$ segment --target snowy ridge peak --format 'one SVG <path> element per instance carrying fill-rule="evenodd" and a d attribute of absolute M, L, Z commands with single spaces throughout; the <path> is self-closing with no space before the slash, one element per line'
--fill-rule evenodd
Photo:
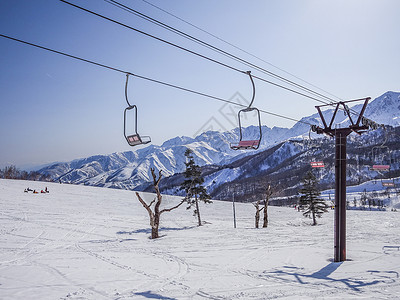
<path fill-rule="evenodd" d="M 395 92 L 389 91 L 369 103 L 365 113 L 365 116 L 373 120 L 378 123 L 387 125 L 396 126 L 400 126 L 400 92 Z"/>
<path fill-rule="evenodd" d="M 233 151 L 229 145 L 239 142 L 239 128 L 226 132 L 208 131 L 202 133 L 195 138 L 183 136 L 173 138 L 164 142 L 161 146 L 153 145 L 134 151 L 120 152 L 107 155 L 98 155 L 67 162 L 53 164 L 39 170 L 40 173 L 49 174 L 53 179 L 78 184 L 84 184 L 117 188 L 132 189 L 142 185 L 151 180 L 150 168 L 162 170 L 164 177 L 183 172 L 185 165 L 185 158 L 184 153 L 188 147 L 193 150 L 195 162 L 200 166 L 215 165 L 230 165 L 249 156 L 254 155 L 255 151 Z M 258 152 L 266 151 L 283 142 L 296 138 L 300 141 L 307 140 L 310 128 L 309 124 L 318 124 L 322 126 L 318 113 L 303 118 L 291 128 L 286 128 L 262 126 L 262 139 Z M 400 126 L 400 92 L 388 92 L 370 102 L 364 115 L 376 122 L 396 126 Z M 243 139 L 259 139 L 259 126 L 250 126 L 242 129 Z M 339 126 L 344 126 L 348 119 L 340 110 L 335 119 Z M 229 176 L 229 170 L 225 170 L 223 174 L 226 180 L 238 177 L 238 172 Z M 334 109 L 322 111 L 327 120 L 332 116 Z M 262 170 L 266 170 L 276 164 L 265 163 Z M 357 105 L 352 108 L 358 112 L 361 105 Z M 282 157 L 275 155 L 274 160 L 281 161 Z"/>
<path fill-rule="evenodd" d="M 186 136 L 182 136 L 180 137 L 176 137 L 168 140 L 161 145 L 162 148 L 167 148 L 172 147 L 178 145 L 183 145 L 188 144 L 194 141 L 194 139 Z"/>

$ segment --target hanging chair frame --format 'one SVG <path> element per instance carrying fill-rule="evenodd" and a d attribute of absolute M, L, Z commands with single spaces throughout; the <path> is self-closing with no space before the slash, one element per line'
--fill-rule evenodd
<path fill-rule="evenodd" d="M 138 134 L 137 125 L 137 106 L 135 105 L 131 105 L 128 99 L 128 89 L 129 73 L 126 74 L 125 93 L 125 99 L 128 105 L 128 106 L 124 111 L 124 136 L 126 140 L 130 146 L 135 146 L 150 143 L 152 139 L 148 136 L 141 136 Z M 133 131 L 134 133 L 127 135 L 127 112 L 133 109 L 134 111 L 134 126 Z"/>
<path fill-rule="evenodd" d="M 314 141 L 311 136 L 311 131 L 316 131 L 316 125 L 311 125 L 309 132 L 309 147 L 308 151 L 309 151 L 313 152 L 311 154 L 312 160 L 310 162 L 310 166 L 313 168 L 324 168 L 325 166 L 324 161 L 320 160 L 317 160 L 313 159 L 314 158 L 315 158 L 316 149 L 317 149 L 319 143 L 315 143 L 315 139 Z"/>
<path fill-rule="evenodd" d="M 252 150 L 250 149 L 256 150 L 259 148 L 262 138 L 262 131 L 261 118 L 259 109 L 255 107 L 251 107 L 254 101 L 255 97 L 255 85 L 253 79 L 251 75 L 251 71 L 246 71 L 249 76 L 252 84 L 253 92 L 252 99 L 248 107 L 247 107 L 243 109 L 239 110 L 238 114 L 239 132 L 239 142 L 236 144 L 230 144 L 230 148 L 233 150 Z M 251 112 L 254 111 L 257 113 L 258 120 L 259 134 L 259 138 L 254 140 L 243 140 L 243 130 L 241 122 L 241 114 Z"/>
<path fill-rule="evenodd" d="M 388 138 L 386 129 L 387 128 L 383 127 L 385 134 L 384 142 L 379 146 L 374 146 L 372 149 L 372 159 L 374 163 L 371 168 L 371 170 L 380 172 L 383 171 L 389 171 L 390 169 L 391 158 L 390 151 L 389 147 L 384 144 L 386 143 Z M 387 157 L 386 161 L 390 163 L 388 164 L 384 164 L 384 158 Z M 379 161 L 378 161 L 377 157 L 380 157 Z"/>
<path fill-rule="evenodd" d="M 394 187 L 396 186 L 394 178 L 382 178 L 381 180 L 382 186 L 390 188 L 388 187 Z"/>
<path fill-rule="evenodd" d="M 127 141 L 130 146 L 135 146 L 143 144 L 146 144 L 151 142 L 151 138 L 148 136 L 140 136 L 137 131 L 137 107 L 138 106 L 135 105 L 125 108 L 124 113 L 124 135 Z M 126 130 L 127 128 L 126 123 L 127 115 L 127 111 L 134 109 L 135 120 L 134 125 L 134 133 L 132 134 L 127 135 Z"/>

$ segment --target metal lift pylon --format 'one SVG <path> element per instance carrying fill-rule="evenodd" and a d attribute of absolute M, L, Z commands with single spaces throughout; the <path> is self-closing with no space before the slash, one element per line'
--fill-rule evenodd
<path fill-rule="evenodd" d="M 366 108 L 370 97 L 367 98 L 347 101 L 342 101 L 337 103 L 319 106 L 316 106 L 324 128 L 317 126 L 312 129 L 319 134 L 326 134 L 332 137 L 335 137 L 335 205 L 334 238 L 334 262 L 346 261 L 346 175 L 346 167 L 347 163 L 346 158 L 346 153 L 347 137 L 350 133 L 354 132 L 360 135 L 371 127 L 373 128 L 375 124 L 374 122 L 363 117 Z M 343 110 L 347 116 L 351 124 L 346 128 L 332 128 L 334 121 L 339 109 Z M 365 101 L 356 121 L 353 120 L 349 107 L 345 104 L 357 101 Z M 320 108 L 328 106 L 336 105 L 333 115 L 329 124 L 327 123 L 323 114 Z"/>

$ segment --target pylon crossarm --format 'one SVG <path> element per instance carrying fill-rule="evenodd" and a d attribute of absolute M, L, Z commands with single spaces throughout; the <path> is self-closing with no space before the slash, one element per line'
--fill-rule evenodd
<path fill-rule="evenodd" d="M 351 124 L 348 128 L 352 131 L 358 134 L 362 134 L 362 130 L 375 129 L 376 123 L 364 117 L 363 115 L 366 109 L 368 101 L 372 98 L 368 97 L 366 98 L 353 100 L 343 101 L 338 102 L 325 105 L 316 106 L 317 112 L 318 110 L 319 115 L 324 127 L 323 129 L 315 132 L 319 133 L 325 133 L 331 136 L 335 135 L 331 133 L 337 129 L 332 129 L 337 113 L 339 109 L 343 110 L 347 117 L 348 117 Z M 354 121 L 351 115 L 351 110 L 346 103 L 353 102 L 357 101 L 364 101 L 364 103 L 356 121 Z M 335 104 L 335 108 L 333 114 L 329 123 L 329 125 L 322 112 L 321 107 L 334 106 Z M 342 106 L 342 108 L 339 107 Z M 362 123 L 362 125 L 359 124 Z"/>
<path fill-rule="evenodd" d="M 316 106 L 316 110 L 317 109 L 320 116 L 322 122 L 325 128 L 326 128 L 328 127 L 326 123 L 325 119 L 320 108 L 320 106 Z"/>
<path fill-rule="evenodd" d="M 331 121 L 329 125 L 329 129 L 331 129 L 335 118 L 338 110 L 339 108 L 339 106 L 341 102 L 340 102 L 338 103 L 337 103 L 334 113 L 331 119 Z"/>
<path fill-rule="evenodd" d="M 361 110 L 356 124 L 359 125 L 363 117 L 363 115 L 365 111 L 366 107 L 368 103 L 371 98 L 369 97 L 368 96 L 365 100 L 364 104 Z"/>

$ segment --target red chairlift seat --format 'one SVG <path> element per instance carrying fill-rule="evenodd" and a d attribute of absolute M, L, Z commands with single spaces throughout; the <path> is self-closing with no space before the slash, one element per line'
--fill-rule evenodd
<path fill-rule="evenodd" d="M 378 171 L 389 171 L 390 169 L 390 165 L 373 165 L 371 168 L 371 170 Z"/>
<path fill-rule="evenodd" d="M 126 136 L 126 139 L 128 143 L 130 146 L 134 146 L 142 144 L 146 144 L 151 142 L 151 140 L 149 136 L 144 136 L 142 137 L 138 134 L 134 134 L 132 135 Z"/>
<path fill-rule="evenodd" d="M 236 150 L 241 150 L 254 149 L 256 150 L 259 146 L 259 140 L 242 140 L 241 142 L 240 140 L 238 144 L 231 144 L 231 149 Z"/>

